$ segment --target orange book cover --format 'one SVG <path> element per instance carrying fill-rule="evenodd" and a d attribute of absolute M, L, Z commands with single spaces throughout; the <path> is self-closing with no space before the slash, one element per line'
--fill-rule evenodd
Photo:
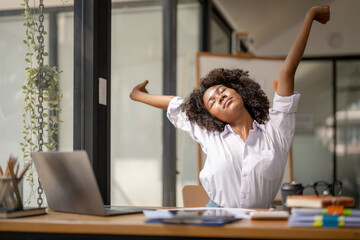
<path fill-rule="evenodd" d="M 329 206 L 345 206 L 350 207 L 354 205 L 354 199 L 353 197 L 341 196 L 328 196 L 306 195 L 293 195 L 287 197 L 286 204 L 287 207 L 306 207 L 319 208 L 323 208 Z"/>

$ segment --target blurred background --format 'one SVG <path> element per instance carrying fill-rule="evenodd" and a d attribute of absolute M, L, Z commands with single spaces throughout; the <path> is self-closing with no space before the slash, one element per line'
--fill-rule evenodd
<path fill-rule="evenodd" d="M 221 54 L 232 54 L 234 42 L 231 37 L 236 32 L 247 33 L 244 51 L 256 56 L 285 57 L 301 25 L 307 10 L 314 5 L 330 5 L 332 19 L 324 26 L 314 23 L 303 60 L 297 70 L 295 89 L 302 94 L 297 117 L 296 133 L 293 144 L 293 179 L 305 185 L 320 180 L 331 182 L 338 180 L 343 181 L 343 194 L 355 197 L 358 205 L 360 192 L 360 32 L 358 26 L 360 22 L 360 1 L 354 0 L 291 0 L 217 0 L 211 1 L 177 0 L 177 95 L 184 97 L 196 86 L 196 75 L 195 54 L 201 50 Z M 162 206 L 162 112 L 130 100 L 128 96 L 134 85 L 146 79 L 150 81 L 148 91 L 157 94 L 162 93 L 162 60 L 163 56 L 162 15 L 162 1 L 112 1 L 111 36 L 111 203 L 121 205 Z M 18 157 L 22 156 L 19 144 L 22 140 L 22 115 L 24 107 L 24 99 L 21 88 L 25 80 L 25 60 L 26 49 L 23 43 L 25 37 L 24 18 L 20 15 L 23 11 L 20 0 L 2 0 L 0 7 L 0 67 L 0 164 L 4 166 L 11 152 Z M 49 56 L 46 60 L 61 70 L 61 86 L 64 96 L 61 106 L 59 141 L 59 151 L 73 151 L 74 83 L 74 0 L 45 0 L 45 28 L 48 33 L 45 43 Z M 177 205 L 182 206 L 181 190 L 184 185 L 197 184 L 197 146 L 187 135 L 177 132 L 177 175 L 176 187 Z M 204 32 L 204 14 L 209 14 L 207 28 Z"/>

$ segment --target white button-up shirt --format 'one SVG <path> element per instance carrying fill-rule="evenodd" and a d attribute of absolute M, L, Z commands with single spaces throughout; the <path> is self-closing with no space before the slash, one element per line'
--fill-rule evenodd
<path fill-rule="evenodd" d="M 255 121 L 253 123 L 253 128 L 250 132 L 248 138 L 245 143 L 232 129 L 230 125 L 226 125 L 222 132 L 209 131 L 200 127 L 195 123 L 188 121 L 185 112 L 181 112 L 181 106 L 185 101 L 179 97 L 172 98 L 167 111 L 168 118 L 176 128 L 186 132 L 197 142 L 200 144 L 203 151 L 207 156 L 204 166 L 200 174 L 201 183 L 211 199 L 216 203 L 223 207 L 246 208 L 268 208 L 271 204 L 280 188 L 286 164 L 288 153 L 292 143 L 295 127 L 295 115 L 300 97 L 300 93 L 295 93 L 291 96 L 287 97 L 281 97 L 275 93 L 273 106 L 269 111 L 270 120 L 264 124 L 260 124 Z"/>

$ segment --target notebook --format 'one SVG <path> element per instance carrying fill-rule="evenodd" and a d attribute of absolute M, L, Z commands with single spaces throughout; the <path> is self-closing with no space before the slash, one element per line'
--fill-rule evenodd
<path fill-rule="evenodd" d="M 102 216 L 118 215 L 136 213 L 141 213 L 144 208 L 114 206 L 104 205 L 96 180 L 96 179 L 87 154 L 85 151 L 76 151 L 72 152 L 32 152 L 31 156 L 33 160 L 46 196 L 49 208 L 55 211 Z"/>

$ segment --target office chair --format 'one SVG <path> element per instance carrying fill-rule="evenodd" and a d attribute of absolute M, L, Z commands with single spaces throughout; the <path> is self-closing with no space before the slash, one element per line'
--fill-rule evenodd
<path fill-rule="evenodd" d="M 182 190 L 183 200 L 183 206 L 186 207 L 205 207 L 209 200 L 209 197 L 206 192 L 202 186 L 203 185 L 185 185 Z"/>

